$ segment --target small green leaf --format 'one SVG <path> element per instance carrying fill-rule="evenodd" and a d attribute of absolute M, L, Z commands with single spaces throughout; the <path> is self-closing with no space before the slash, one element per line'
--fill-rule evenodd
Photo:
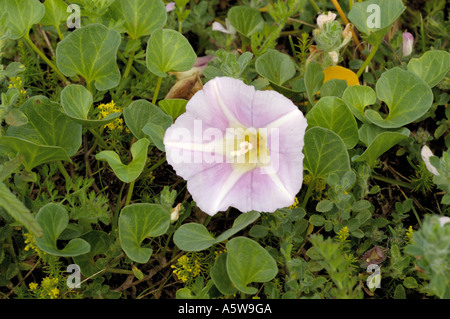
<path fill-rule="evenodd" d="M 234 295 L 237 291 L 236 287 L 234 286 L 229 277 L 227 272 L 226 263 L 227 257 L 227 253 L 223 253 L 218 256 L 210 272 L 211 278 L 219 291 L 224 295 Z"/>
<path fill-rule="evenodd" d="M 45 14 L 41 22 L 44 25 L 48 25 L 56 27 L 60 27 L 59 26 L 62 22 L 66 21 L 70 14 L 67 10 L 68 5 L 62 0 L 45 0 L 44 4 L 45 8 Z"/>
<path fill-rule="evenodd" d="M 433 100 L 433 94 L 430 87 L 420 78 L 411 72 L 396 67 L 385 72 L 381 76 L 376 85 L 376 90 L 378 98 L 386 103 L 389 109 L 389 114 L 384 118 L 379 113 L 374 110 L 366 110 L 365 115 L 372 123 L 384 128 L 398 128 L 408 124 L 418 119 L 428 111 L 432 104 Z"/>
<path fill-rule="evenodd" d="M 151 72 L 160 77 L 166 77 L 168 72 L 179 72 L 191 70 L 196 60 L 197 56 L 189 42 L 182 34 L 174 30 L 168 29 L 159 29 L 153 32 L 147 44 L 146 57 L 146 63 L 147 67 Z"/>
<path fill-rule="evenodd" d="M 333 207 L 333 203 L 329 200 L 325 199 L 326 200 L 321 200 L 321 201 L 317 203 L 316 210 L 316 211 L 321 212 L 326 212 L 330 211 Z M 318 215 L 313 215 L 310 217 L 316 216 L 320 216 Z"/>
<path fill-rule="evenodd" d="M 352 149 L 358 142 L 358 129 L 356 121 L 352 113 L 344 101 L 338 97 L 331 96 L 327 97 L 322 97 L 311 110 L 307 114 L 306 118 L 308 123 L 308 129 L 317 126 L 329 129 L 340 136 L 348 149 Z"/>
<path fill-rule="evenodd" d="M 42 236 L 43 232 L 41 227 L 29 210 L 15 195 L 13 195 L 6 185 L 0 181 L 0 207 L 6 210 L 6 212 L 18 222 L 24 225 L 30 233 L 31 233 L 35 236 L 40 237 Z"/>
<path fill-rule="evenodd" d="M 412 72 L 421 78 L 431 87 L 436 86 L 445 76 L 450 70 L 450 53 L 446 51 L 436 50 L 426 52 L 419 58 L 414 58 L 410 60 L 407 66 L 408 70 Z"/>
<path fill-rule="evenodd" d="M 340 176 L 344 175 L 348 171 L 350 170 L 350 163 L 348 154 L 343 140 L 335 133 L 331 130 L 319 127 L 314 127 L 306 131 L 304 139 L 305 143 L 303 151 L 305 156 L 304 163 L 304 168 L 309 171 L 314 179 L 321 178 L 325 180 L 331 174 L 335 173 Z"/>
<path fill-rule="evenodd" d="M 120 157 L 116 152 L 112 151 L 102 151 L 96 155 L 96 159 L 102 161 L 106 161 L 111 167 L 118 178 L 125 183 L 129 183 L 136 180 L 142 172 L 146 163 L 148 147 L 150 143 L 148 139 L 144 138 L 137 141 L 132 145 L 130 150 L 132 157 L 132 161 L 126 165 L 122 163 Z"/>
<path fill-rule="evenodd" d="M 395 289 L 394 294 L 394 299 L 406 299 L 406 294 L 405 289 L 402 284 L 398 284 Z"/>
<path fill-rule="evenodd" d="M 122 209 L 119 219 L 119 235 L 121 246 L 129 258 L 138 263 L 146 263 L 150 258 L 153 250 L 148 247 L 141 247 L 143 240 L 150 237 L 157 237 L 162 235 L 168 230 L 170 223 L 170 215 L 168 211 L 160 205 L 145 203 L 128 205 Z"/>
<path fill-rule="evenodd" d="M 367 86 L 349 86 L 344 92 L 342 98 L 346 103 L 349 108 L 352 112 L 354 116 L 364 123 L 370 123 L 370 121 L 366 119 L 364 112 L 366 107 L 375 104 L 377 100 L 377 97 L 375 92 L 371 87 Z"/>
<path fill-rule="evenodd" d="M 291 79 L 295 74 L 295 66 L 293 62 L 289 56 L 276 50 L 269 49 L 262 55 L 257 58 L 255 62 L 255 67 L 258 74 L 276 85 L 281 86 L 287 81 Z"/>
<path fill-rule="evenodd" d="M 348 85 L 346 80 L 335 79 L 331 79 L 331 80 L 326 81 L 323 85 L 320 93 L 322 97 L 329 96 L 342 97 L 344 91 L 347 89 Z"/>
<path fill-rule="evenodd" d="M 14 40 L 20 39 L 26 35 L 34 24 L 39 23 L 44 16 L 45 12 L 45 6 L 37 0 L 2 0 L 1 5 L 2 11 L 6 13 L 4 15 L 0 20 L 0 40 L 7 38 Z"/>
<path fill-rule="evenodd" d="M 324 73 L 320 64 L 315 62 L 310 62 L 306 67 L 304 81 L 307 94 L 310 103 L 314 106 L 314 98 L 315 94 L 319 92 L 323 84 L 325 77 Z"/>
<path fill-rule="evenodd" d="M 92 276 L 102 269 L 96 264 L 95 259 L 98 255 L 106 255 L 106 254 L 110 248 L 111 242 L 109 235 L 107 233 L 95 230 L 93 230 L 79 237 L 84 240 L 90 244 L 91 248 L 89 252 L 85 254 L 76 256 L 73 257 L 74 262 L 79 266 L 82 274 L 87 277 Z"/>
<path fill-rule="evenodd" d="M 103 126 L 113 121 L 122 115 L 120 113 L 115 113 L 109 114 L 104 118 L 100 120 L 88 119 L 88 116 L 93 104 L 93 98 L 91 93 L 84 86 L 76 84 L 71 84 L 63 89 L 61 92 L 61 104 L 64 111 L 69 118 L 78 123 L 90 128 Z"/>
<path fill-rule="evenodd" d="M 182 114 L 186 112 L 186 105 L 188 101 L 183 99 L 164 99 L 166 100 L 161 100 L 158 104 L 161 109 L 162 110 L 168 115 L 172 117 L 174 120 Z"/>
<path fill-rule="evenodd" d="M 121 36 L 117 31 L 109 29 L 103 25 L 99 24 L 90 24 L 71 32 L 65 39 L 58 43 L 56 50 L 56 58 L 57 66 L 64 75 L 70 77 L 81 75 L 85 79 L 87 83 L 94 83 L 96 88 L 101 91 L 108 90 L 118 85 L 121 77 L 119 69 L 117 65 L 117 51 L 121 42 Z"/>
<path fill-rule="evenodd" d="M 137 39 L 141 37 L 150 35 L 155 30 L 163 27 L 167 19 L 166 9 L 163 1 L 159 0 L 115 0 L 109 8 L 111 14 L 114 20 L 124 22 L 123 26 L 128 34 L 134 39 Z"/>
<path fill-rule="evenodd" d="M 309 222 L 313 225 L 318 227 L 322 226 L 325 222 L 325 218 L 321 215 L 311 215 Z"/>
<path fill-rule="evenodd" d="M 173 124 L 173 118 L 166 114 L 160 109 L 156 108 L 150 119 L 150 121 L 142 128 L 142 132 L 146 134 L 160 151 L 165 151 L 165 147 L 163 142 L 165 133 L 168 128 Z"/>
<path fill-rule="evenodd" d="M 411 289 L 416 289 L 418 288 L 418 284 L 415 278 L 413 277 L 406 277 L 403 282 L 403 284 L 406 288 Z"/>
<path fill-rule="evenodd" d="M 360 140 L 368 146 L 367 150 L 360 156 L 353 160 L 356 161 L 366 161 L 370 166 L 374 165 L 376 160 L 383 154 L 401 141 L 405 139 L 410 135 L 410 131 L 406 128 L 402 128 L 393 130 L 386 130 L 381 128 L 374 125 L 367 124 L 363 124 L 359 131 Z"/>
<path fill-rule="evenodd" d="M 235 237 L 226 244 L 227 252 L 226 268 L 231 282 L 241 291 L 248 294 L 254 294 L 259 290 L 254 287 L 247 286 L 254 282 L 266 282 L 271 280 L 277 275 L 278 271 L 277 263 L 269 253 L 261 246 L 257 242 L 245 237 Z"/>
<path fill-rule="evenodd" d="M 254 33 L 262 31 L 264 25 L 264 21 L 259 11 L 255 9 L 249 7 L 243 6 L 235 6 L 228 10 L 227 17 L 232 25 L 238 32 L 247 37 L 249 37 Z"/>
<path fill-rule="evenodd" d="M 69 216 L 65 208 L 59 204 L 49 203 L 40 209 L 36 217 L 37 222 L 39 223 L 43 230 L 43 236 L 40 238 L 35 238 L 37 246 L 42 250 L 52 255 L 64 257 L 72 257 L 88 253 L 90 250 L 90 245 L 84 240 L 80 238 L 76 238 L 69 241 L 63 249 L 58 249 L 57 242 L 58 238 L 68 225 L 69 221 Z"/>

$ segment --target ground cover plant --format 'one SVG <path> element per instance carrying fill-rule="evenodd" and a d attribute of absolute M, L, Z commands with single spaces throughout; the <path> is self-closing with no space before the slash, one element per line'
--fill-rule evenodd
<path fill-rule="evenodd" d="M 419 1 L 385 0 L 251 0 L 231 1 L 180 0 L 172 2 L 159 0 L 0 0 L 0 294 L 2 299 L 191 299 L 276 299 L 311 298 L 334 299 L 445 299 L 450 297 L 450 205 L 449 70 L 449 20 L 444 11 L 446 0 Z"/>

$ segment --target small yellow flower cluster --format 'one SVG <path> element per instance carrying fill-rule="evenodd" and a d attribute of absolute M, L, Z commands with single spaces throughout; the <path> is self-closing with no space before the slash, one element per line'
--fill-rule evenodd
<path fill-rule="evenodd" d="M 215 255 L 214 259 L 216 260 L 218 257 L 220 255 L 224 253 L 226 253 L 226 249 L 222 249 L 224 250 L 215 251 L 214 253 Z"/>
<path fill-rule="evenodd" d="M 26 245 L 24 248 L 25 251 L 34 251 L 41 259 L 46 253 L 39 249 L 36 243 L 35 239 L 31 233 L 24 233 L 24 238 L 25 238 L 24 242 Z"/>
<path fill-rule="evenodd" d="M 320 178 L 317 178 L 315 182 L 312 197 L 310 197 L 314 200 L 319 201 L 323 199 L 327 198 L 328 194 L 327 190 L 326 192 L 327 186 L 324 180 Z M 303 178 L 303 182 L 305 185 L 309 185 L 312 181 L 312 176 L 309 174 L 305 174 Z"/>
<path fill-rule="evenodd" d="M 349 235 L 349 230 L 347 226 L 346 226 L 342 228 L 341 229 L 338 233 L 337 236 L 337 238 L 340 240 L 338 241 L 345 242 Z"/>
<path fill-rule="evenodd" d="M 293 209 L 297 207 L 299 203 L 298 199 L 299 198 L 295 197 L 294 203 L 287 208 L 292 209 Z"/>
<path fill-rule="evenodd" d="M 407 243 L 411 244 L 412 243 L 412 239 L 414 231 L 412 227 L 413 226 L 409 226 L 408 230 L 406 232 L 405 238 L 407 242 Z"/>
<path fill-rule="evenodd" d="M 58 286 L 58 278 L 54 278 L 46 277 L 41 281 L 41 286 L 39 289 L 39 284 L 33 282 L 29 284 L 29 289 L 34 293 L 37 298 L 42 299 L 55 299 L 59 297 L 59 293 L 60 293 Z"/>
<path fill-rule="evenodd" d="M 111 114 L 116 113 L 122 112 L 123 108 L 118 107 L 113 100 L 109 103 L 103 104 L 98 105 L 99 114 L 101 120 Z M 122 131 L 124 128 L 123 124 L 124 124 L 123 120 L 122 118 L 118 118 L 111 122 L 106 125 L 106 127 L 110 129 L 109 130 L 113 131 L 114 130 L 118 130 Z"/>
<path fill-rule="evenodd" d="M 22 80 L 20 76 L 16 76 L 18 77 L 14 77 L 10 78 L 10 83 L 8 87 L 9 88 L 14 88 L 18 89 L 21 95 L 27 94 L 26 93 L 26 92 L 23 88 L 23 84 Z"/>
<path fill-rule="evenodd" d="M 173 272 L 177 277 L 180 280 L 185 283 L 190 280 L 200 275 L 203 269 L 200 263 L 195 254 L 193 254 L 190 259 L 187 255 L 181 256 L 177 261 L 177 265 L 172 265 Z"/>

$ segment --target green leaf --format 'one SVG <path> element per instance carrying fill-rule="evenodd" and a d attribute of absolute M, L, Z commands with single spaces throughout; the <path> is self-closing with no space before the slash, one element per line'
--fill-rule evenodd
<path fill-rule="evenodd" d="M 316 207 L 316 211 L 321 212 L 326 212 L 330 211 L 333 207 L 333 203 L 329 200 L 325 199 L 326 200 L 322 200 L 319 202 L 318 203 Z M 313 215 L 310 217 L 316 216 L 320 216 L 318 215 Z"/>
<path fill-rule="evenodd" d="M 249 38 L 254 33 L 262 31 L 264 25 L 264 21 L 259 11 L 255 9 L 249 7 L 243 6 L 235 6 L 228 10 L 227 16 L 232 26 L 240 33 L 245 36 Z"/>
<path fill-rule="evenodd" d="M 16 40 L 25 36 L 30 30 L 33 25 L 39 23 L 44 16 L 45 12 L 45 6 L 37 0 L 1 0 L 1 8 L 5 13 L 0 22 L 0 40 L 7 39 Z"/>
<path fill-rule="evenodd" d="M 343 140 L 335 133 L 331 130 L 319 127 L 314 127 L 306 131 L 304 139 L 305 143 L 303 151 L 305 156 L 304 163 L 304 168 L 309 171 L 314 179 L 321 178 L 325 180 L 331 174 L 335 173 L 340 177 L 350 170 L 350 163 L 348 154 Z"/>
<path fill-rule="evenodd" d="M 57 146 L 62 148 L 67 152 L 68 156 L 73 156 L 78 150 L 81 145 L 82 126 L 73 122 L 61 111 L 61 107 L 56 103 L 51 101 L 46 97 L 42 96 L 34 96 L 21 105 L 19 109 L 28 117 L 28 124 L 18 127 L 9 127 L 6 134 L 8 136 L 17 137 L 39 145 L 48 146 Z"/>
<path fill-rule="evenodd" d="M 407 66 L 408 70 L 412 72 L 421 78 L 431 87 L 436 86 L 445 76 L 450 70 L 450 53 L 446 51 L 436 50 L 426 52 L 419 58 L 414 58 L 410 60 Z"/>
<path fill-rule="evenodd" d="M 168 211 L 160 205 L 145 203 L 128 205 L 122 209 L 119 219 L 119 235 L 121 246 L 129 258 L 138 263 L 146 263 L 150 258 L 153 250 L 148 247 L 141 247 L 142 241 L 147 238 L 152 237 L 157 237 L 162 235 L 168 230 L 170 223 L 170 215 Z"/>
<path fill-rule="evenodd" d="M 187 71 L 192 68 L 196 60 L 197 56 L 189 42 L 182 34 L 174 30 L 168 29 L 158 29 L 152 33 L 147 45 L 146 56 L 146 63 L 147 67 L 151 72 L 160 77 L 166 77 L 168 72 L 178 72 Z"/>
<path fill-rule="evenodd" d="M 352 149 L 358 142 L 358 129 L 356 121 L 352 113 L 344 101 L 338 97 L 331 96 L 327 97 L 322 97 L 316 104 L 307 114 L 306 118 L 308 123 L 308 129 L 317 126 L 329 129 L 340 136 L 348 149 Z"/>
<path fill-rule="evenodd" d="M 241 214 L 240 216 L 236 218 L 231 228 L 224 232 L 216 238 L 202 225 L 197 223 L 192 223 L 184 224 L 174 233 L 174 242 L 181 250 L 188 251 L 198 251 L 206 249 L 216 244 L 226 240 L 245 228 L 256 220 L 260 216 L 260 212 L 252 211 L 250 212 Z"/>
<path fill-rule="evenodd" d="M 74 121 L 87 127 L 91 128 L 103 126 L 113 121 L 122 115 L 120 113 L 113 113 L 108 115 L 104 118 L 100 120 L 88 119 L 88 116 L 93 104 L 93 98 L 91 93 L 84 86 L 76 84 L 71 84 L 63 89 L 61 92 L 61 104 L 64 111 L 66 115 Z"/>
<path fill-rule="evenodd" d="M 394 294 L 394 299 L 406 299 L 406 294 L 405 289 L 402 284 L 398 284 L 395 289 Z"/>
<path fill-rule="evenodd" d="M 101 91 L 113 88 L 118 85 L 121 77 L 119 69 L 117 65 L 117 51 L 121 42 L 121 36 L 117 31 L 111 30 L 100 24 L 91 24 L 71 32 L 65 39 L 58 43 L 56 50 L 56 58 L 57 66 L 63 74 L 69 77 L 80 75 L 85 79 L 87 83 L 94 83 L 96 88 Z"/>
<path fill-rule="evenodd" d="M 234 286 L 229 277 L 227 272 L 226 263 L 227 257 L 227 253 L 223 253 L 218 256 L 210 272 L 211 278 L 213 280 L 214 284 L 220 292 L 224 295 L 234 295 L 237 291 L 236 287 Z"/>
<path fill-rule="evenodd" d="M 128 165 L 123 164 L 119 156 L 116 152 L 112 151 L 102 151 L 96 155 L 96 159 L 102 161 L 106 161 L 110 166 L 113 170 L 116 175 L 122 182 L 129 183 L 136 180 L 142 172 L 146 163 L 148 147 L 150 143 L 148 139 L 144 138 L 140 139 L 133 144 L 130 149 L 132 157 L 132 161 Z"/>
<path fill-rule="evenodd" d="M 266 282 L 271 280 L 277 275 L 278 271 L 277 263 L 269 253 L 261 246 L 256 242 L 245 237 L 235 237 L 226 244 L 227 252 L 226 268 L 230 279 L 237 289 L 248 294 L 257 294 L 258 288 L 247 286 L 254 282 Z"/>
<path fill-rule="evenodd" d="M 417 289 L 419 285 L 414 277 L 406 277 L 403 282 L 403 284 L 406 288 L 411 289 Z"/>
<path fill-rule="evenodd" d="M 42 164 L 59 160 L 71 162 L 71 160 L 66 151 L 62 147 L 39 145 L 41 144 L 34 143 L 21 138 L 5 136 L 1 136 L 0 139 L 0 145 L 3 145 L 9 148 L 15 152 L 21 154 L 25 157 L 24 164 L 25 168 L 30 172 L 33 168 Z"/>
<path fill-rule="evenodd" d="M 163 142 L 165 133 L 168 128 L 173 124 L 173 120 L 170 116 L 165 114 L 161 109 L 157 108 L 152 115 L 149 122 L 142 128 L 142 132 L 149 136 L 151 140 L 160 151 L 165 151 L 165 147 Z"/>
<path fill-rule="evenodd" d="M 99 255 L 105 255 L 108 251 L 110 247 L 111 243 L 110 237 L 107 233 L 95 230 L 93 230 L 79 237 L 84 240 L 90 244 L 90 250 L 88 253 L 76 256 L 73 257 L 74 262 L 79 266 L 82 274 L 87 277 L 92 276 L 102 269 L 96 264 L 95 258 Z"/>
<path fill-rule="evenodd" d="M 374 45 L 380 42 L 384 37 L 393 23 L 397 20 L 406 8 L 403 4 L 401 0 L 370 0 L 362 2 L 355 2 L 347 17 L 365 37 L 365 40 Z"/>
<path fill-rule="evenodd" d="M 256 71 L 260 76 L 264 77 L 272 83 L 281 86 L 287 81 L 291 79 L 295 74 L 295 66 L 293 62 L 289 56 L 276 50 L 270 49 L 256 59 L 255 64 Z"/>
<path fill-rule="evenodd" d="M 44 2 L 45 10 L 45 14 L 41 22 L 44 25 L 48 25 L 56 27 L 60 27 L 59 26 L 62 22 L 66 21 L 70 14 L 67 10 L 68 6 L 63 0 L 47 0 Z"/>
<path fill-rule="evenodd" d="M 331 80 L 326 81 L 323 85 L 320 93 L 322 97 L 329 96 L 342 97 L 343 93 L 347 89 L 348 85 L 346 80 L 335 79 L 331 79 Z"/>
<path fill-rule="evenodd" d="M 365 161 L 371 166 L 373 166 L 378 158 L 387 151 L 401 141 L 405 139 L 410 135 L 410 131 L 406 128 L 402 128 L 393 130 L 387 130 L 371 124 L 363 124 L 359 131 L 360 140 L 368 147 L 364 153 L 360 156 L 353 160 L 356 161 Z"/>
<path fill-rule="evenodd" d="M 315 62 L 310 62 L 306 67 L 304 81 L 307 94 L 310 103 L 314 106 L 314 97 L 316 93 L 320 90 L 323 84 L 325 77 L 322 68 L 320 64 Z"/>
<path fill-rule="evenodd" d="M 428 111 L 432 104 L 433 100 L 433 94 L 430 87 L 420 78 L 411 72 L 396 67 L 385 72 L 381 76 L 376 85 L 376 90 L 378 98 L 386 103 L 389 109 L 389 113 L 384 119 L 379 112 L 372 110 L 366 110 L 365 114 L 368 120 L 377 125 L 384 128 L 397 128 L 408 124 L 418 119 Z"/>
<path fill-rule="evenodd" d="M 59 249 L 57 243 L 58 238 L 68 225 L 69 221 L 69 216 L 63 205 L 50 203 L 40 209 L 36 217 L 37 222 L 39 223 L 43 230 L 43 236 L 40 238 L 35 238 L 38 247 L 49 254 L 64 257 L 72 257 L 88 253 L 90 250 L 90 245 L 84 240 L 80 238 L 76 238 L 69 241 L 63 249 Z"/>
<path fill-rule="evenodd" d="M 322 226 L 325 222 L 325 218 L 321 215 L 311 215 L 309 222 L 313 225 L 318 227 Z"/>
<path fill-rule="evenodd" d="M 29 210 L 16 196 L 11 193 L 4 183 L 0 182 L 0 207 L 6 210 L 6 212 L 18 222 L 25 226 L 29 232 L 38 237 L 42 236 L 43 232 L 41 227 Z"/>
<path fill-rule="evenodd" d="M 166 100 L 161 100 L 158 104 L 161 109 L 162 110 L 167 114 L 173 118 L 174 120 L 182 114 L 186 112 L 186 105 L 188 101 L 183 99 L 164 99 Z"/>
<path fill-rule="evenodd" d="M 114 20 L 119 21 L 124 21 L 123 26 L 128 34 L 134 39 L 149 35 L 155 30 L 163 27 L 167 19 L 166 9 L 163 1 L 157 0 L 115 0 L 109 8 L 111 14 Z"/>
<path fill-rule="evenodd" d="M 367 86 L 361 86 L 349 86 L 344 92 L 342 98 L 346 103 L 349 108 L 352 112 L 354 116 L 364 123 L 370 123 L 370 121 L 366 118 L 364 113 L 367 106 L 375 104 L 377 100 L 377 97 L 375 92 L 371 87 Z"/>

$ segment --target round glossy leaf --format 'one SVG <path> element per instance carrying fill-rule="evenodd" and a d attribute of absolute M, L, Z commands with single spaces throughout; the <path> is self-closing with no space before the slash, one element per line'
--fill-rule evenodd
<path fill-rule="evenodd" d="M 109 29 L 103 25 L 99 24 L 90 24 L 74 31 L 63 40 L 57 44 L 56 57 L 57 66 L 63 74 L 69 77 L 80 75 L 85 78 L 86 82 L 93 83 L 98 90 L 108 90 L 118 85 L 120 80 L 120 72 L 116 62 L 117 58 L 117 51 L 121 42 L 121 36 L 117 31 Z"/>
<path fill-rule="evenodd" d="M 149 70 L 156 75 L 160 77 L 166 77 L 168 72 L 180 72 L 190 70 L 193 66 L 197 57 L 188 40 L 180 33 L 174 30 L 168 29 L 158 29 L 152 33 L 147 45 L 146 58 L 146 63 Z"/>
<path fill-rule="evenodd" d="M 163 27 L 167 19 L 166 9 L 163 1 L 159 0 L 115 0 L 109 8 L 112 17 L 117 21 L 124 21 L 123 27 L 130 36 L 135 39 L 149 35 L 155 30 Z"/>
<path fill-rule="evenodd" d="M 235 237 L 226 244 L 227 252 L 226 268 L 230 279 L 236 288 L 245 293 L 254 294 L 258 291 L 255 287 L 250 287 L 249 284 L 256 282 L 266 282 L 271 280 L 278 274 L 278 268 L 276 262 L 270 254 L 260 245 L 256 242 L 246 237 Z"/>
<path fill-rule="evenodd" d="M 376 87 L 376 91 L 378 98 L 386 103 L 389 109 L 389 113 L 383 118 L 380 113 L 373 110 L 366 110 L 365 115 L 372 123 L 384 128 L 398 128 L 408 124 L 418 119 L 428 111 L 432 104 L 433 100 L 433 94 L 428 84 L 416 75 L 409 71 L 403 70 L 399 68 L 393 68 L 383 73 L 377 82 Z"/>
<path fill-rule="evenodd" d="M 63 249 L 58 249 L 57 242 L 58 238 L 68 225 L 69 221 L 69 216 L 65 208 L 59 204 L 50 203 L 41 208 L 36 216 L 37 221 L 43 230 L 43 237 L 35 237 L 36 243 L 39 248 L 49 254 L 64 257 L 72 257 L 88 253 L 90 250 L 90 245 L 84 240 L 80 238 L 76 238 L 69 241 Z"/>
<path fill-rule="evenodd" d="M 120 213 L 119 222 L 119 235 L 121 246 L 129 258 L 138 263 L 147 263 L 152 253 L 152 249 L 148 247 L 141 247 L 143 240 L 150 237 L 155 237 L 163 235 L 168 230 L 170 223 L 170 214 L 163 206 L 155 204 L 144 203 L 140 204 L 135 204 L 124 207 Z"/>
<path fill-rule="evenodd" d="M 344 101 L 337 97 L 333 97 L 322 97 L 308 113 L 306 117 L 308 124 L 308 129 L 317 126 L 329 129 L 340 136 L 348 149 L 354 148 L 358 141 L 358 129 L 356 121 L 352 113 Z"/>

